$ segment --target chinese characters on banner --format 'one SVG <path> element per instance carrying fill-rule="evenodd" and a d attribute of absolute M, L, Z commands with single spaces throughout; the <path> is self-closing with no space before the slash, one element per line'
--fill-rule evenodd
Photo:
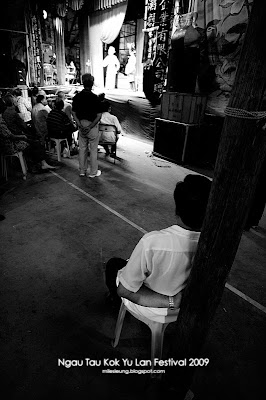
<path fill-rule="evenodd" d="M 173 0 L 148 0 L 145 12 L 146 21 L 144 32 L 144 52 L 143 56 L 144 68 L 148 69 L 152 67 L 153 73 L 153 91 L 159 99 L 165 86 L 168 58 L 169 40 L 169 36 L 172 23 L 172 18 L 171 13 L 173 4 Z"/>
<path fill-rule="evenodd" d="M 42 83 L 42 54 L 41 35 L 41 31 L 36 16 L 32 16 L 32 52 L 34 67 L 35 77 L 35 81 L 37 85 L 41 85 Z"/>

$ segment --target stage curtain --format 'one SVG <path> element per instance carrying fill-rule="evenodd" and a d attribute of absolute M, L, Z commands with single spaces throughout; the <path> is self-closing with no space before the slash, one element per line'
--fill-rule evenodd
<path fill-rule="evenodd" d="M 89 17 L 89 44 L 90 50 L 91 72 L 95 79 L 95 85 L 99 87 L 103 87 L 104 83 L 103 78 L 103 43 L 111 44 L 117 37 L 121 29 L 125 17 L 127 6 L 127 0 L 109 9 L 91 14 Z"/>

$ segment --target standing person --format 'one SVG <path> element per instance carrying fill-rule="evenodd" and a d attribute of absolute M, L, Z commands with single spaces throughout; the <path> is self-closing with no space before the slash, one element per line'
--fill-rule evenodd
<path fill-rule="evenodd" d="M 47 103 L 46 96 L 41 94 L 40 93 L 37 97 L 36 101 L 37 101 L 35 106 L 33 107 L 32 112 L 32 120 L 33 126 L 40 141 L 44 146 L 47 136 L 48 138 L 47 120 L 49 112 L 47 108 Z"/>
<path fill-rule="evenodd" d="M 192 262 L 197 248 L 201 228 L 205 215 L 211 185 L 211 181 L 204 176 L 188 174 L 183 181 L 177 183 L 174 193 L 176 224 L 164 229 L 150 232 L 144 235 L 133 251 L 128 261 L 118 258 L 113 258 L 106 263 L 106 283 L 110 293 L 110 302 L 117 307 L 121 302 L 120 297 L 125 299 L 126 306 L 139 315 L 143 315 L 155 321 L 158 316 L 167 315 L 169 308 L 179 308 L 183 290 L 186 285 L 192 266 Z"/>
<path fill-rule="evenodd" d="M 90 74 L 84 74 L 82 77 L 82 81 L 84 88 L 81 92 L 77 93 L 73 99 L 72 108 L 73 115 L 79 129 L 79 168 L 81 177 L 85 177 L 87 172 L 88 164 L 88 145 L 90 145 L 90 172 L 89 177 L 92 178 L 100 176 L 101 172 L 98 168 L 98 161 L 97 159 L 98 155 L 99 131 L 98 126 L 101 116 L 101 103 L 97 95 L 91 92 L 94 82 L 94 77 Z"/>
<path fill-rule="evenodd" d="M 107 67 L 106 73 L 106 77 L 105 88 L 109 90 L 115 88 L 115 85 L 116 75 L 120 68 L 120 63 L 118 59 L 115 55 L 115 48 L 111 45 L 108 50 L 108 54 L 103 61 L 103 67 Z"/>
<path fill-rule="evenodd" d="M 131 90 L 135 91 L 136 89 L 135 81 L 136 67 L 136 55 L 135 57 L 136 52 L 133 48 L 130 52 L 130 55 L 127 63 L 125 69 L 125 74 L 127 75 Z"/>
<path fill-rule="evenodd" d="M 105 100 L 101 102 L 102 110 L 102 114 L 100 122 L 102 124 L 112 125 L 115 126 L 116 130 L 116 135 L 112 132 L 105 132 L 105 134 L 109 136 L 104 137 L 102 136 L 101 140 L 103 140 L 116 143 L 118 140 L 120 132 L 121 134 L 122 129 L 118 119 L 116 116 L 111 114 L 111 105 L 109 101 Z M 110 153 L 108 145 L 101 145 L 103 146 L 106 152 L 106 156 L 111 155 L 109 156 L 114 157 L 115 149 L 115 144 L 111 146 L 111 153 Z"/>

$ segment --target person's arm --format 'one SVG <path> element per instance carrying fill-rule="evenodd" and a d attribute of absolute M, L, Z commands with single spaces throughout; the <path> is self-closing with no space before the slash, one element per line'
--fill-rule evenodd
<path fill-rule="evenodd" d="M 28 133 L 29 131 L 29 129 L 27 125 L 23 120 L 19 114 L 16 114 L 15 119 L 16 124 L 24 133 Z"/>
<path fill-rule="evenodd" d="M 81 128 L 81 124 L 79 118 L 77 116 L 76 112 L 72 110 L 73 117 L 78 127 Z"/>
<path fill-rule="evenodd" d="M 136 304 L 141 305 L 146 307 L 165 308 L 169 308 L 169 296 L 157 293 L 153 291 L 144 285 L 142 285 L 140 289 L 136 292 L 132 292 L 127 289 L 120 283 L 117 289 L 117 294 L 121 297 L 125 298 Z M 174 301 L 174 305 L 177 310 L 180 306 L 182 296 L 182 292 L 180 292 L 174 296 L 172 296 Z"/>
<path fill-rule="evenodd" d="M 102 113 L 97 113 L 97 116 L 96 117 L 91 123 L 87 128 L 86 126 L 86 130 L 88 129 L 90 130 L 100 121 Z"/>
<path fill-rule="evenodd" d="M 144 243 L 146 234 L 138 243 L 134 249 L 126 265 L 122 270 L 118 272 L 119 285 L 116 293 L 121 297 L 123 297 L 139 305 L 158 308 L 169 308 L 169 296 L 158 293 L 146 287 L 144 283 L 146 278 L 150 272 L 147 267 L 147 261 Z M 178 308 L 181 301 L 181 293 L 179 293 L 173 297 L 175 307 Z"/>

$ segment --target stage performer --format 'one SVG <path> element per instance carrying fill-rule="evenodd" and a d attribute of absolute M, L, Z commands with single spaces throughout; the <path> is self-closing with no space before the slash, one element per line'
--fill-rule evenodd
<path fill-rule="evenodd" d="M 127 75 L 131 90 L 134 91 L 136 90 L 135 80 L 136 68 L 136 55 L 135 57 L 136 52 L 133 48 L 130 52 L 130 55 L 127 64 L 125 68 L 125 74 Z"/>
<path fill-rule="evenodd" d="M 106 77 L 105 88 L 109 90 L 115 88 L 115 85 L 116 75 L 120 68 L 120 63 L 118 59 L 115 54 L 115 48 L 111 45 L 108 50 L 108 54 L 103 61 L 103 67 L 107 67 L 106 73 Z"/>

